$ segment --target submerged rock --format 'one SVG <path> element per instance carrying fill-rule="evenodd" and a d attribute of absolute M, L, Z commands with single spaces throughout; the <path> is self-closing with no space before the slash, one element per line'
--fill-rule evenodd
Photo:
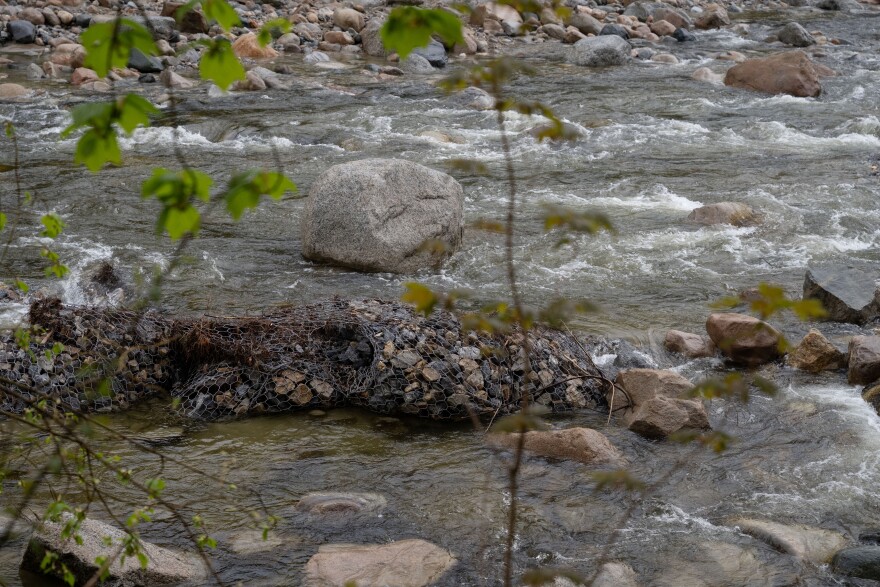
<path fill-rule="evenodd" d="M 592 584 L 592 587 L 638 587 L 638 579 L 635 572 L 629 565 L 619 562 L 609 562 L 602 565 L 600 570 Z"/>
<path fill-rule="evenodd" d="M 876 581 L 880 581 L 880 546 L 872 545 L 870 546 L 856 546 L 843 549 L 836 554 L 832 561 L 832 566 L 835 572 L 854 577 Z"/>
<path fill-rule="evenodd" d="M 880 336 L 855 336 L 850 341 L 848 351 L 848 380 L 850 384 L 870 384 L 880 380 Z"/>
<path fill-rule="evenodd" d="M 825 564 L 830 562 L 835 553 L 845 546 L 848 541 L 846 537 L 833 531 L 796 524 L 788 525 L 769 521 L 743 518 L 731 520 L 729 525 L 738 527 L 742 532 L 765 542 L 781 551 L 817 564 Z"/>
<path fill-rule="evenodd" d="M 641 404 L 631 415 L 626 416 L 624 422 L 630 430 L 650 439 L 663 439 L 677 432 L 684 430 L 704 430 L 710 428 L 707 415 L 702 401 L 698 399 L 689 399 L 673 398 L 662 395 L 658 395 Z"/>
<path fill-rule="evenodd" d="M 727 224 L 740 227 L 753 225 L 759 222 L 760 218 L 751 207 L 745 204 L 737 202 L 722 202 L 704 206 L 697 208 L 690 212 L 688 220 L 701 224 L 709 225 L 722 224 Z"/>
<path fill-rule="evenodd" d="M 385 159 L 369 159 L 333 166 L 316 179 L 312 185 L 302 218 L 302 254 L 306 259 L 331 263 L 365 271 L 386 271 L 398 273 L 412 273 L 428 267 L 438 267 L 444 259 L 456 251 L 461 243 L 463 224 L 463 191 L 459 183 L 447 174 L 408 161 Z M 442 243 L 443 250 L 429 245 L 432 241 Z"/>
<path fill-rule="evenodd" d="M 540 456 L 559 459 L 572 460 L 587 464 L 614 463 L 621 463 L 625 460 L 622 455 L 603 434 L 595 430 L 587 428 L 571 428 L 562 430 L 538 431 L 525 432 L 524 451 Z M 520 435 L 516 433 L 499 433 L 490 436 L 489 443 L 511 449 L 516 447 L 519 441 Z"/>
<path fill-rule="evenodd" d="M 424 587 L 436 583 L 456 563 L 456 559 L 445 549 L 420 539 L 410 539 L 379 545 L 332 544 L 320 546 L 318 551 L 305 566 L 306 586 L 311 587 L 337 587 L 354 583 L 359 587 L 382 587 L 392 585 L 396 587 Z"/>
<path fill-rule="evenodd" d="M 709 316 L 706 325 L 707 331 L 713 343 L 721 350 L 724 355 L 733 361 L 748 366 L 756 366 L 778 358 L 780 354 L 779 346 L 781 339 L 781 334 L 769 324 L 750 316 L 732 313 L 714 313 Z"/>
<path fill-rule="evenodd" d="M 582 39 L 568 49 L 568 61 L 574 64 L 587 67 L 605 67 L 626 64 L 630 59 L 631 45 L 621 37 L 612 34 Z"/>
<path fill-rule="evenodd" d="M 714 344 L 709 337 L 675 330 L 668 330 L 665 336 L 664 345 L 668 351 L 679 354 L 689 358 L 693 358 L 710 357 L 715 355 L 716 349 Z"/>
<path fill-rule="evenodd" d="M 672 371 L 656 369 L 630 369 L 619 372 L 614 384 L 623 390 L 615 392 L 612 404 L 611 391 L 606 392 L 606 398 L 612 410 L 627 407 L 636 409 L 649 400 L 661 395 L 674 398 L 687 397 L 694 386 L 688 379 Z"/>
<path fill-rule="evenodd" d="M 818 373 L 825 370 L 835 370 L 844 368 L 846 364 L 846 357 L 816 329 L 812 329 L 786 357 L 786 364 L 794 368 L 814 373 Z"/>
<path fill-rule="evenodd" d="M 764 58 L 749 59 L 730 68 L 725 76 L 724 83 L 728 86 L 771 94 L 786 94 L 798 97 L 816 97 L 821 94 L 822 88 L 819 79 L 821 75 L 826 75 L 827 71 L 819 68 L 803 51 L 791 51 Z"/>
<path fill-rule="evenodd" d="M 856 268 L 837 265 L 824 265 L 809 268 L 805 276 L 803 288 L 803 299 L 816 299 L 821 302 L 829 320 L 860 324 L 880 317 L 880 288 L 875 277 Z"/>
<path fill-rule="evenodd" d="M 60 559 L 74 574 L 78 585 L 84 583 L 93 576 L 99 568 L 95 561 L 98 556 L 112 557 L 128 535 L 116 527 L 88 518 L 82 522 L 78 533 L 82 539 L 81 545 L 71 538 L 61 538 L 64 523 L 44 522 L 31 538 L 21 564 L 23 569 L 42 574 L 41 564 L 47 552 L 56 553 Z M 136 557 L 127 557 L 123 563 L 117 559 L 109 568 L 110 577 L 128 585 L 157 585 L 198 580 L 206 577 L 206 568 L 199 557 L 174 551 L 141 540 L 141 549 L 150 561 L 147 567 L 143 569 Z"/>
<path fill-rule="evenodd" d="M 385 509 L 387 502 L 386 498 L 380 494 L 368 493 L 334 493 L 311 493 L 303 496 L 297 504 L 296 510 L 318 515 L 366 513 L 378 513 Z"/>

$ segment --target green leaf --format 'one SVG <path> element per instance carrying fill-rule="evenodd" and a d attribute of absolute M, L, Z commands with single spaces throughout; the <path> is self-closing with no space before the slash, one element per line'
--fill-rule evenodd
<path fill-rule="evenodd" d="M 461 22 L 456 16 L 444 10 L 438 9 L 424 9 L 411 6 L 401 6 L 393 9 L 386 20 L 380 32 L 383 43 L 389 49 L 397 52 L 401 59 L 405 59 L 415 48 L 427 46 L 430 42 L 433 34 L 438 34 L 443 40 L 446 45 L 453 45 L 463 41 Z"/>
<path fill-rule="evenodd" d="M 146 55 L 158 55 L 158 50 L 148 29 L 141 24 L 132 20 L 122 18 L 110 22 L 93 24 L 81 35 L 82 43 L 86 50 L 86 56 L 84 60 L 84 66 L 93 69 L 99 77 L 105 77 L 114 67 L 126 67 L 133 49 L 137 49 Z"/>
<path fill-rule="evenodd" d="M 414 305 L 417 311 L 422 313 L 426 316 L 431 314 L 439 301 L 438 297 L 429 287 L 417 282 L 408 282 L 405 285 L 407 291 L 401 296 L 401 301 Z"/>
<path fill-rule="evenodd" d="M 206 0 L 202 3 L 206 18 L 210 21 L 216 21 L 224 30 L 229 31 L 232 27 L 240 25 L 241 21 L 238 15 L 226 0 Z"/>
<path fill-rule="evenodd" d="M 7 215 L 4 213 L 0 212 L 0 231 L 2 231 L 5 227 L 7 223 Z"/>
<path fill-rule="evenodd" d="M 168 233 L 171 239 L 176 240 L 188 233 L 196 233 L 200 226 L 201 215 L 191 204 L 183 207 L 169 207 L 164 209 L 160 216 L 160 224 Z"/>
<path fill-rule="evenodd" d="M 291 24 L 289 20 L 282 18 L 276 18 L 268 21 L 261 27 L 257 34 L 257 39 L 260 46 L 264 47 L 271 43 L 273 39 L 278 37 L 291 30 Z"/>
<path fill-rule="evenodd" d="M 101 134 L 97 129 L 91 129 L 84 134 L 77 143 L 75 158 L 76 163 L 85 165 L 91 172 L 97 172 L 107 163 L 121 165 L 121 153 L 115 132 L 110 130 L 105 134 Z"/>
<path fill-rule="evenodd" d="M 245 69 L 236 56 L 228 39 L 218 37 L 212 40 L 203 42 L 209 48 L 202 56 L 199 67 L 201 79 L 213 81 L 221 90 L 226 90 L 235 81 L 244 79 L 246 75 Z"/>
<path fill-rule="evenodd" d="M 139 126 L 150 126 L 149 115 L 154 114 L 158 114 L 159 110 L 148 100 L 135 94 L 128 94 L 121 99 L 118 105 L 118 114 L 117 121 L 120 127 L 129 135 Z"/>
<path fill-rule="evenodd" d="M 56 213 L 50 213 L 42 216 L 41 221 L 45 229 L 41 232 L 41 236 L 48 237 L 54 239 L 61 233 L 65 225 L 62 219 Z"/>
<path fill-rule="evenodd" d="M 225 197 L 228 210 L 233 219 L 238 220 L 247 209 L 257 207 L 261 196 L 265 195 L 278 199 L 289 191 L 296 191 L 296 185 L 285 176 L 277 172 L 259 171 L 251 170 L 235 176 L 230 181 Z"/>

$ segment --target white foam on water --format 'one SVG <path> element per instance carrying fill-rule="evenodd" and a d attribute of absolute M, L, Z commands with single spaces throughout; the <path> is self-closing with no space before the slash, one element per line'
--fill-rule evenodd
<path fill-rule="evenodd" d="M 762 141 L 772 141 L 780 145 L 802 149 L 809 149 L 834 147 L 857 148 L 875 148 L 880 147 L 880 137 L 870 134 L 849 132 L 834 136 L 825 137 L 815 136 L 793 129 L 778 121 L 757 122 L 746 134 L 749 138 Z"/>
<path fill-rule="evenodd" d="M 602 207 L 623 208 L 642 210 L 650 210 L 663 209 L 689 212 L 703 205 L 703 203 L 674 193 L 662 184 L 656 184 L 651 188 L 629 198 L 613 196 L 605 196 L 587 199 L 590 204 Z"/>

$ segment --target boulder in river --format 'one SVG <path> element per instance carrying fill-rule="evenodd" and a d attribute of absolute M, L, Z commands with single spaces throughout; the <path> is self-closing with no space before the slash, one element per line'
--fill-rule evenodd
<path fill-rule="evenodd" d="M 861 545 L 843 549 L 836 554 L 832 561 L 832 567 L 835 572 L 848 576 L 875 581 L 880 581 L 880 546 L 874 545 Z"/>
<path fill-rule="evenodd" d="M 880 380 L 880 336 L 854 336 L 850 341 L 848 351 L 848 380 L 850 384 L 871 384 Z"/>
<path fill-rule="evenodd" d="M 697 358 L 714 356 L 716 350 L 714 344 L 709 337 L 691 333 L 675 330 L 668 330 L 665 336 L 664 345 L 667 350 L 684 356 L 690 358 Z"/>
<path fill-rule="evenodd" d="M 463 227 L 463 191 L 459 183 L 447 174 L 408 161 L 387 159 L 368 159 L 333 166 L 318 177 L 312 185 L 302 218 L 302 253 L 305 258 L 321 262 L 327 262 L 363 271 L 386 271 L 398 273 L 411 273 L 427 267 L 436 267 L 460 246 Z M 440 243 L 442 248 L 431 244 Z"/>
<path fill-rule="evenodd" d="M 776 359 L 780 354 L 780 348 L 781 334 L 774 328 L 768 324 L 758 319 L 747 315 L 732 313 L 712 313 L 707 320 L 706 328 L 709 335 L 715 345 L 721 350 L 723 354 L 734 362 L 748 366 L 756 366 Z"/>
<path fill-rule="evenodd" d="M 599 34 L 601 36 L 609 36 L 607 35 L 617 36 L 627 41 L 630 37 L 629 33 L 626 28 L 618 24 L 614 23 L 610 23 L 605 25 L 604 25 L 602 29 Z"/>
<path fill-rule="evenodd" d="M 623 456 L 603 434 L 595 430 L 587 428 L 570 428 L 561 430 L 537 431 L 530 431 L 525 433 L 524 450 L 535 455 L 551 458 L 577 461 L 586 464 L 599 464 L 604 463 L 619 464 L 624 462 Z M 518 433 L 499 433 L 490 435 L 490 443 L 513 450 L 517 445 L 520 437 Z"/>
<path fill-rule="evenodd" d="M 880 415 L 880 382 L 867 386 L 862 393 L 862 398 L 873 407 Z M 876 542 L 880 545 L 880 539 Z M 880 537 L 879 533 L 877 537 Z"/>
<path fill-rule="evenodd" d="M 415 48 L 412 52 L 413 55 L 419 55 L 429 62 L 431 66 L 438 68 L 442 68 L 446 66 L 448 59 L 445 48 L 442 43 L 432 39 L 430 43 L 424 47 Z"/>
<path fill-rule="evenodd" d="M 786 357 L 786 364 L 794 368 L 813 373 L 818 373 L 822 371 L 842 369 L 846 366 L 846 356 L 840 351 L 816 329 L 812 329 Z"/>
<path fill-rule="evenodd" d="M 238 58 L 264 59 L 277 57 L 278 53 L 270 46 L 261 47 L 259 43 L 256 33 L 247 33 L 237 38 L 232 44 L 232 48 Z"/>
<path fill-rule="evenodd" d="M 63 522 L 45 522 L 34 533 L 28 545 L 21 564 L 23 569 L 42 574 L 41 564 L 47 552 L 53 552 L 75 574 L 76 584 L 83 584 L 99 570 L 95 561 L 98 556 L 110 557 L 115 553 L 127 536 L 125 532 L 113 526 L 88 518 L 82 522 L 78 533 L 82 540 L 81 545 L 72 538 L 65 539 L 60 536 L 65 526 Z M 127 557 L 123 563 L 117 559 L 109 568 L 110 577 L 118 580 L 125 585 L 156 585 L 194 581 L 206 578 L 206 569 L 199 557 L 174 551 L 141 540 L 141 546 L 150 563 L 143 569 L 136 557 Z"/>
<path fill-rule="evenodd" d="M 855 268 L 837 265 L 825 265 L 809 268 L 805 276 L 803 291 L 803 299 L 816 299 L 821 302 L 829 320 L 860 324 L 880 317 L 880 289 L 874 276 Z"/>
<path fill-rule="evenodd" d="M 826 564 L 831 560 L 835 553 L 845 546 L 848 541 L 846 537 L 839 533 L 833 531 L 796 524 L 788 525 L 769 521 L 743 518 L 739 518 L 730 521 L 729 525 L 738 527 L 740 531 L 763 541 L 781 551 L 817 564 Z"/>
<path fill-rule="evenodd" d="M 420 539 L 408 539 L 385 544 L 330 544 L 320 546 L 318 551 L 307 563 L 305 569 L 305 585 L 312 587 L 335 587 L 352 584 L 362 587 L 379 587 L 389 585 L 397 587 L 424 587 L 437 583 L 448 570 L 456 564 L 456 559 L 445 549 Z"/>
<path fill-rule="evenodd" d="M 26 20 L 12 20 L 7 23 L 7 31 L 12 40 L 17 43 L 28 44 L 34 43 L 36 39 L 36 27 L 30 22 Z"/>
<path fill-rule="evenodd" d="M 493 2 L 488 2 L 478 6 L 471 12 L 470 19 L 471 26 L 484 26 L 485 20 L 493 20 L 500 23 L 507 22 L 520 26 L 523 22 L 522 16 L 514 7 L 504 4 Z"/>
<path fill-rule="evenodd" d="M 697 29 L 715 29 L 730 25 L 731 23 L 729 16 L 725 8 L 718 4 L 713 3 L 708 5 L 694 23 Z"/>
<path fill-rule="evenodd" d="M 157 57 L 146 55 L 138 49 L 132 48 L 130 54 L 128 63 L 128 67 L 142 73 L 160 73 L 164 68 L 162 63 Z"/>
<path fill-rule="evenodd" d="M 676 398 L 681 397 L 687 397 L 694 386 L 688 379 L 670 370 L 637 368 L 620 371 L 615 380 L 616 391 L 612 402 L 611 392 L 606 392 L 606 398 L 612 410 L 624 407 L 635 409 L 649 400 L 659 395 Z"/>
<path fill-rule="evenodd" d="M 412 74 L 431 74 L 436 71 L 429 61 L 419 54 L 412 53 L 400 63 L 400 69 L 404 72 Z"/>
<path fill-rule="evenodd" d="M 27 95 L 31 93 L 31 90 L 15 83 L 2 83 L 0 86 L 0 99 L 4 99 L 19 98 Z"/>
<path fill-rule="evenodd" d="M 639 405 L 633 413 L 626 416 L 624 422 L 630 430 L 647 438 L 660 440 L 682 430 L 704 430 L 710 428 L 707 414 L 703 402 L 698 399 L 685 399 L 669 397 L 664 395 L 657 395 Z"/>
<path fill-rule="evenodd" d="M 777 38 L 784 44 L 796 47 L 807 47 L 816 44 L 816 39 L 802 26 L 796 22 L 790 22 L 777 31 Z"/>
<path fill-rule="evenodd" d="M 568 49 L 568 62 L 587 67 L 605 67 L 626 64 L 630 59 L 631 45 L 624 39 L 616 35 L 606 35 L 582 39 Z"/>
<path fill-rule="evenodd" d="M 639 583 L 635 572 L 629 565 L 619 562 L 608 562 L 603 564 L 593 582 L 591 587 L 638 587 Z"/>
<path fill-rule="evenodd" d="M 204 13 L 199 6 L 190 7 L 179 22 L 180 30 L 185 33 L 196 33 L 207 34 L 209 31 L 209 25 Z M 176 17 L 178 10 L 185 4 L 182 2 L 172 2 L 164 1 L 161 15 L 167 17 Z"/>
<path fill-rule="evenodd" d="M 699 207 L 691 211 L 688 217 L 690 221 L 706 225 L 727 224 L 740 227 L 753 225 L 759 222 L 760 218 L 751 207 L 743 203 L 735 202 L 722 202 Z"/>
<path fill-rule="evenodd" d="M 730 68 L 727 72 L 724 82 L 727 86 L 773 94 L 786 94 L 798 97 L 817 97 L 823 92 L 819 79 L 821 75 L 827 75 L 826 68 L 819 68 L 802 50 L 781 53 L 763 58 L 749 59 Z"/>

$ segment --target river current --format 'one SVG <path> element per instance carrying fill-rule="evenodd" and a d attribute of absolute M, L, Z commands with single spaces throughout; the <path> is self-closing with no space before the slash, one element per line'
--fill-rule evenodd
<path fill-rule="evenodd" d="M 530 132 L 541 120 L 512 113 L 507 119 L 521 196 L 515 253 L 527 302 L 537 305 L 559 295 L 589 298 L 603 309 L 573 323 L 578 332 L 624 336 L 643 344 L 660 367 L 673 367 L 695 380 L 719 366 L 711 361 L 677 364 L 656 343 L 668 327 L 701 333 L 711 301 L 768 280 L 798 296 L 806 267 L 815 263 L 849 264 L 880 273 L 880 180 L 870 169 L 880 154 L 880 18 L 804 13 L 801 23 L 847 43 L 819 48 L 820 61 L 841 73 L 824 81 L 821 98 L 768 97 L 690 79 L 697 66 L 725 69 L 713 56 L 729 49 L 757 55 L 771 50 L 761 40 L 783 20 L 754 14 L 738 16 L 752 27 L 747 39 L 729 31 L 703 32 L 696 43 L 672 47 L 681 64 L 639 63 L 596 72 L 536 57 L 524 59 L 535 71 L 512 81 L 513 95 L 546 103 L 581 136 L 572 144 L 537 143 Z M 592 413 L 555 419 L 557 425 L 598 427 L 627 455 L 634 475 L 655 482 L 685 456 L 687 462 L 627 519 L 620 520 L 632 498 L 618 491 L 596 492 L 586 465 L 529 458 L 523 476 L 523 518 L 515 555 L 520 568 L 550 564 L 589 573 L 596 556 L 611 539 L 611 557 L 630 563 L 647 586 L 844 585 L 829 569 L 802 563 L 724 525 L 726 519 L 742 515 L 838 530 L 851 537 L 880 526 L 880 419 L 840 374 L 812 376 L 781 367 L 767 371 L 781 388 L 777 397 L 755 397 L 748 406 L 714 400 L 709 409 L 712 425 L 738 438 L 722 455 L 644 440 Z M 57 138 L 69 121 L 69 107 L 84 98 L 59 85 L 43 84 L 44 95 L 25 104 L 0 103 L 0 117 L 13 120 L 20 131 L 23 185 L 36 195 L 36 211 L 55 210 L 68 224 L 55 249 L 73 270 L 60 285 L 43 279 L 38 237 L 19 239 L 10 249 L 22 279 L 58 291 L 67 303 L 93 303 L 83 280 L 101 261 L 111 261 L 130 282 L 171 260 L 172 246 L 153 231 L 157 207 L 140 199 L 139 185 L 154 166 L 175 167 L 171 143 L 177 139 L 191 164 L 219 178 L 233 171 L 272 164 L 273 151 L 304 196 L 313 180 L 331 165 L 368 157 L 397 157 L 449 171 L 464 185 L 466 220 L 501 219 L 506 195 L 498 131 L 493 114 L 464 108 L 435 89 L 430 77 L 379 83 L 357 70 L 319 70 L 287 57 L 298 78 L 295 89 L 210 98 L 203 87 L 186 94 L 178 111 L 123 141 L 124 166 L 93 175 L 71 163 L 76 142 Z M 320 544 L 423 538 L 449 549 L 461 561 L 444 584 L 499 585 L 506 502 L 503 466 L 470 426 L 448 426 L 339 410 L 323 416 L 290 415 L 228 423 L 180 425 L 157 405 L 104 419 L 109 425 L 163 438 L 162 451 L 260 492 L 265 505 L 282 519 L 271 543 L 260 543 L 240 513 L 259 504 L 244 492 L 228 496 L 179 467 L 166 468 L 169 489 L 197 507 L 219 544 L 215 559 L 222 578 L 250 585 L 298 585 L 303 566 Z M 266 203 L 237 224 L 214 212 L 165 287 L 165 306 L 181 313 L 239 314 L 334 296 L 397 298 L 409 276 L 362 274 L 309 263 L 299 255 L 299 198 Z M 414 276 L 435 288 L 472 290 L 481 302 L 506 295 L 500 238 L 468 227 L 462 248 L 440 272 Z M 311 491 L 375 492 L 388 498 L 384 512 L 331 521 L 295 513 L 296 499 Z M 542 202 L 607 213 L 617 230 L 612 234 L 577 237 L 563 247 L 539 225 Z M 759 227 L 697 227 L 685 219 L 700 204 L 743 201 L 764 215 Z M 158 519 L 144 534 L 160 544 L 184 546 L 185 538 L 170 520 Z M 474 158 L 489 166 L 488 177 L 449 169 L 449 160 Z M 14 573 L 18 552 L 0 553 L 0 576 Z M 840 345 L 855 328 L 822 327 Z M 808 327 L 784 320 L 781 325 L 795 341 Z M 4 201 L 13 194 L 10 172 L 1 178 Z M 447 134 L 451 142 L 422 134 L 430 130 Z"/>

